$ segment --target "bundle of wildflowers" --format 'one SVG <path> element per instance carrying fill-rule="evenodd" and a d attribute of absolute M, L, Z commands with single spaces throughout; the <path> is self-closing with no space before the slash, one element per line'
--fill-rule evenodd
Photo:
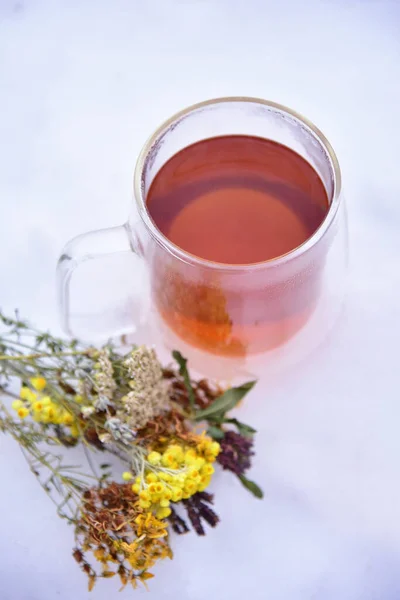
<path fill-rule="evenodd" d="M 214 509 L 214 497 L 208 490 L 217 467 L 231 471 L 255 497 L 263 497 L 260 488 L 246 476 L 252 458 L 254 429 L 228 414 L 253 386 L 254 382 L 224 390 L 206 380 L 195 381 L 190 378 L 186 360 L 177 352 L 173 352 L 174 366 L 162 367 L 154 350 L 143 346 L 130 348 L 128 352 L 120 352 L 110 343 L 99 349 L 82 345 L 76 340 L 64 340 L 36 330 L 17 316 L 10 318 L 0 314 L 0 431 L 10 434 L 20 446 L 33 474 L 56 506 L 58 514 L 73 526 L 75 534 L 73 556 L 89 580 L 90 590 L 99 578 L 117 577 L 123 586 L 144 584 L 153 577 L 152 568 L 159 560 L 172 557 L 173 534 L 184 534 L 191 529 L 204 536 L 207 526 L 215 527 L 220 520 Z M 82 465 L 71 466 L 65 457 L 70 447 L 82 448 Z"/>

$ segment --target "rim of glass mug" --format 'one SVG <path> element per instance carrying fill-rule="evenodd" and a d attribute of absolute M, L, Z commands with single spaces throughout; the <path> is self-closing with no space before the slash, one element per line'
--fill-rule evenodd
<path fill-rule="evenodd" d="M 134 195 L 140 216 L 154 240 L 175 257 L 184 262 L 214 269 L 231 271 L 254 270 L 281 265 L 305 253 L 317 243 L 325 234 L 333 222 L 340 204 L 341 192 L 341 173 L 339 163 L 335 153 L 330 143 L 322 132 L 309 120 L 299 113 L 281 104 L 254 97 L 236 96 L 211 99 L 196 103 L 178 112 L 162 123 L 152 134 L 144 145 L 137 159 L 134 175 Z M 262 105 L 278 112 L 284 113 L 297 120 L 304 126 L 309 129 L 323 147 L 330 161 L 333 187 L 328 210 L 324 220 L 318 228 L 305 242 L 287 253 L 275 258 L 255 263 L 235 264 L 231 265 L 207 260 L 187 252 L 169 240 L 157 227 L 151 218 L 147 210 L 144 188 L 144 174 L 146 163 L 152 149 L 163 136 L 167 133 L 171 126 L 180 122 L 182 118 L 206 107 L 224 103 L 248 103 Z"/>

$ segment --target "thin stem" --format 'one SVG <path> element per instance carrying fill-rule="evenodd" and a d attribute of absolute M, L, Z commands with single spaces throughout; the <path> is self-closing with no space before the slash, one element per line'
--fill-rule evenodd
<path fill-rule="evenodd" d="M 83 445 L 84 452 L 89 466 L 92 472 L 95 479 L 98 480 L 99 478 L 97 473 L 93 462 L 90 455 L 90 452 L 87 446 L 85 445 Z"/>
<path fill-rule="evenodd" d="M 89 355 L 89 350 L 83 351 L 73 351 L 57 353 L 52 354 L 42 353 L 35 353 L 28 355 L 20 355 L 16 356 L 12 355 L 0 355 L 0 360 L 15 361 L 24 361 L 32 359 L 41 358 L 49 358 L 62 357 L 82 355 Z"/>

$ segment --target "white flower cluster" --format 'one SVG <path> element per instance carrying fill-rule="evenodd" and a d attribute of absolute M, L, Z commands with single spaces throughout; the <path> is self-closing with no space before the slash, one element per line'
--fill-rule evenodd
<path fill-rule="evenodd" d="M 129 384 L 131 388 L 130 392 L 122 398 L 123 410 L 118 416 L 125 422 L 129 424 L 132 429 L 139 429 L 145 426 L 149 420 L 160 414 L 167 407 L 169 398 L 169 382 L 164 379 L 161 365 L 157 358 L 155 351 L 144 346 L 141 346 L 132 352 L 125 362 L 131 380 Z"/>
<path fill-rule="evenodd" d="M 103 398 L 103 404 L 105 399 L 111 400 L 117 385 L 113 378 L 113 368 L 112 363 L 109 357 L 109 352 L 106 348 L 99 352 L 97 366 L 97 371 L 94 376 L 96 384 L 96 391 L 98 392 L 99 396 Z"/>

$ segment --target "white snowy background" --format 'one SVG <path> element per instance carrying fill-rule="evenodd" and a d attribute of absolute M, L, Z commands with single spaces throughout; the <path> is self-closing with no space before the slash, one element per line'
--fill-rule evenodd
<path fill-rule="evenodd" d="M 58 517 L 31 475 L 13 441 L 0 437 L 0 600 L 76 600 L 138 597 L 195 600 L 211 597 L 227 600 L 398 600 L 400 596 L 400 388 L 399 347 L 400 321 L 400 4 L 399 0 L 229 0 L 0 0 L 0 306 L 7 312 L 18 306 L 23 316 L 59 332 L 55 298 L 54 264 L 65 241 L 83 231 L 123 223 L 130 209 L 133 163 L 145 139 L 161 121 L 192 102 L 223 95 L 261 96 L 291 106 L 314 121 L 330 139 L 341 162 L 349 216 L 351 270 L 345 313 L 330 343 L 306 364 L 280 379 L 261 382 L 240 411 L 245 421 L 258 424 L 257 453 L 252 476 L 265 489 L 265 501 L 254 500 L 227 475 L 217 476 L 214 487 L 222 523 L 203 540 L 190 536 L 172 540 L 176 560 L 158 565 L 150 592 L 129 590 L 117 595 L 115 580 L 103 582 L 89 595 L 85 580 L 70 555 L 72 532 Z"/>

